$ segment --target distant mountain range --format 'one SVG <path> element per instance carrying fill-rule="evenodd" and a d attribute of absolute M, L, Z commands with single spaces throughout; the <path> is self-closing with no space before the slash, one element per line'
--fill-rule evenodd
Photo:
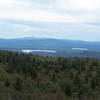
<path fill-rule="evenodd" d="M 36 55 L 49 56 L 53 56 L 70 57 L 93 57 L 100 58 L 100 42 L 91 42 L 87 41 L 73 40 L 57 39 L 40 38 L 36 38 L 28 37 L 29 38 L 25 38 L 9 39 L 0 39 L 0 49 L 3 50 L 7 50 L 19 52 L 26 53 L 30 53 Z"/>

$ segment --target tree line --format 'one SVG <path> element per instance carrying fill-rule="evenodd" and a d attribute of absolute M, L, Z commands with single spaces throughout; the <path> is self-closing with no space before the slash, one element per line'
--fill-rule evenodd
<path fill-rule="evenodd" d="M 51 57 L 36 56 L 30 55 L 26 55 L 18 53 L 5 51 L 0 51 L 0 100 L 100 100 L 100 61 L 99 59 L 91 58 L 76 58 L 78 57 L 73 58 L 67 57 L 69 58 Z"/>

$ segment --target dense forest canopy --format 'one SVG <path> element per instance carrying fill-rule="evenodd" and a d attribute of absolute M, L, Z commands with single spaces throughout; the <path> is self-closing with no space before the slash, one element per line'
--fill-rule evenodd
<path fill-rule="evenodd" d="M 26 55 L 12 52 L 4 51 L 0 51 L 0 100 L 100 100 L 100 61 L 99 59 L 91 58 L 74 58 L 46 57 L 36 56 L 30 55 Z"/>

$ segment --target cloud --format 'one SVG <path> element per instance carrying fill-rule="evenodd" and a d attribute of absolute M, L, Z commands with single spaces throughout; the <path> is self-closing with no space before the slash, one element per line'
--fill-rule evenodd
<path fill-rule="evenodd" d="M 67 13 L 62 15 L 62 14 L 54 12 L 49 11 L 48 13 L 48 11 L 40 10 L 32 10 L 28 11 L 30 10 L 25 10 L 25 12 L 22 10 L 19 11 L 15 10 L 17 11 L 11 10 L 12 11 L 7 10 L 5 11 L 0 11 L 0 18 L 5 19 L 3 18 L 8 19 L 14 19 L 21 20 L 25 20 L 34 21 L 32 22 L 36 21 L 39 22 L 37 21 L 42 22 L 72 22 L 73 23 L 78 22 L 76 23 L 86 20 L 83 16 L 83 18 L 80 18 L 76 16 L 68 14 Z"/>
<path fill-rule="evenodd" d="M 9 6 L 18 5 L 16 6 L 21 5 L 28 6 L 32 3 L 31 2 L 25 1 L 25 2 L 21 0 L 0 0 L 0 4 L 3 8 L 3 6 L 6 7 L 4 6 Z"/>
<path fill-rule="evenodd" d="M 100 0 L 59 0 L 59 4 L 60 8 L 61 8 L 74 11 L 82 11 L 87 10 L 85 11 L 89 10 L 90 11 L 91 10 L 95 10 L 99 9 L 100 11 L 100 5 L 99 7 L 100 1 Z"/>
<path fill-rule="evenodd" d="M 100 16 L 99 11 L 100 13 L 100 8 L 99 3 L 100 5 L 100 0 L 0 0 L 0 26 L 1 26 L 0 30 L 0 34 L 6 33 L 5 34 L 7 35 L 0 35 L 3 36 L 7 37 L 26 36 L 32 36 L 32 35 L 36 36 L 40 36 L 56 38 L 66 38 L 81 39 L 86 36 L 89 38 L 91 33 L 92 35 L 93 33 L 93 37 L 95 37 L 95 34 L 99 35 L 99 30 L 100 26 L 96 24 L 92 24 L 96 22 L 100 23 Z M 25 22 L 33 23 L 31 25 Z M 13 20 L 15 20 L 15 23 L 12 23 Z M 20 19 L 20 22 L 16 22 L 19 21 Z M 9 20 L 9 22 L 6 21 Z M 86 35 L 87 33 L 88 35 L 88 36 Z"/>
<path fill-rule="evenodd" d="M 37 32 L 42 31 L 46 30 L 45 29 L 37 27 L 33 27 L 28 25 L 20 24 L 21 23 L 17 24 L 12 24 L 4 22 L 5 23 L 0 23 L 0 25 L 6 26 L 7 27 L 11 27 L 13 29 L 18 31 L 19 32 L 23 32 L 21 33 L 28 32 L 26 33 L 30 32 L 34 32 L 39 31 Z"/>
<path fill-rule="evenodd" d="M 35 36 L 35 38 L 38 34 L 39 33 L 46 31 L 48 31 L 44 28 L 38 27 L 37 25 L 37 27 L 34 25 L 30 25 L 32 24 L 28 25 L 27 26 L 27 22 L 25 22 L 26 24 L 19 23 L 21 22 L 19 20 L 18 23 L 12 23 L 14 22 L 10 23 L 8 22 L 10 21 L 6 22 L 8 21 L 4 21 L 2 22 L 1 20 L 0 27 L 0 38 L 13 38 L 20 37 L 24 37 L 29 36 L 27 37 L 31 36 Z"/>
<path fill-rule="evenodd" d="M 97 17 L 99 18 L 97 13 L 93 12 L 92 13 L 90 12 L 96 10 L 100 10 L 99 4 L 100 2 L 99 0 L 86 0 L 82 1 L 78 0 L 47 0 L 28 0 L 0 0 L 0 18 L 11 19 L 28 20 L 34 21 L 51 22 L 65 22 L 82 23 L 89 22 L 93 20 L 95 21 L 97 18 Z"/>

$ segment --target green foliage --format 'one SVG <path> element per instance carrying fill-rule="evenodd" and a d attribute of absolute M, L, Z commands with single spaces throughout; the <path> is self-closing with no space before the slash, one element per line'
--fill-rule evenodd
<path fill-rule="evenodd" d="M 63 58 L 57 57 L 59 58 L 53 57 L 45 57 L 28 55 L 20 54 L 12 52 L 2 51 L 0 51 L 0 100 L 47 100 L 100 100 L 100 61 L 99 59 L 91 58 Z"/>
<path fill-rule="evenodd" d="M 16 78 L 14 86 L 16 90 L 20 91 L 22 88 L 22 81 L 21 83 L 22 79 L 21 81 L 20 77 L 16 77 L 15 80 Z"/>

